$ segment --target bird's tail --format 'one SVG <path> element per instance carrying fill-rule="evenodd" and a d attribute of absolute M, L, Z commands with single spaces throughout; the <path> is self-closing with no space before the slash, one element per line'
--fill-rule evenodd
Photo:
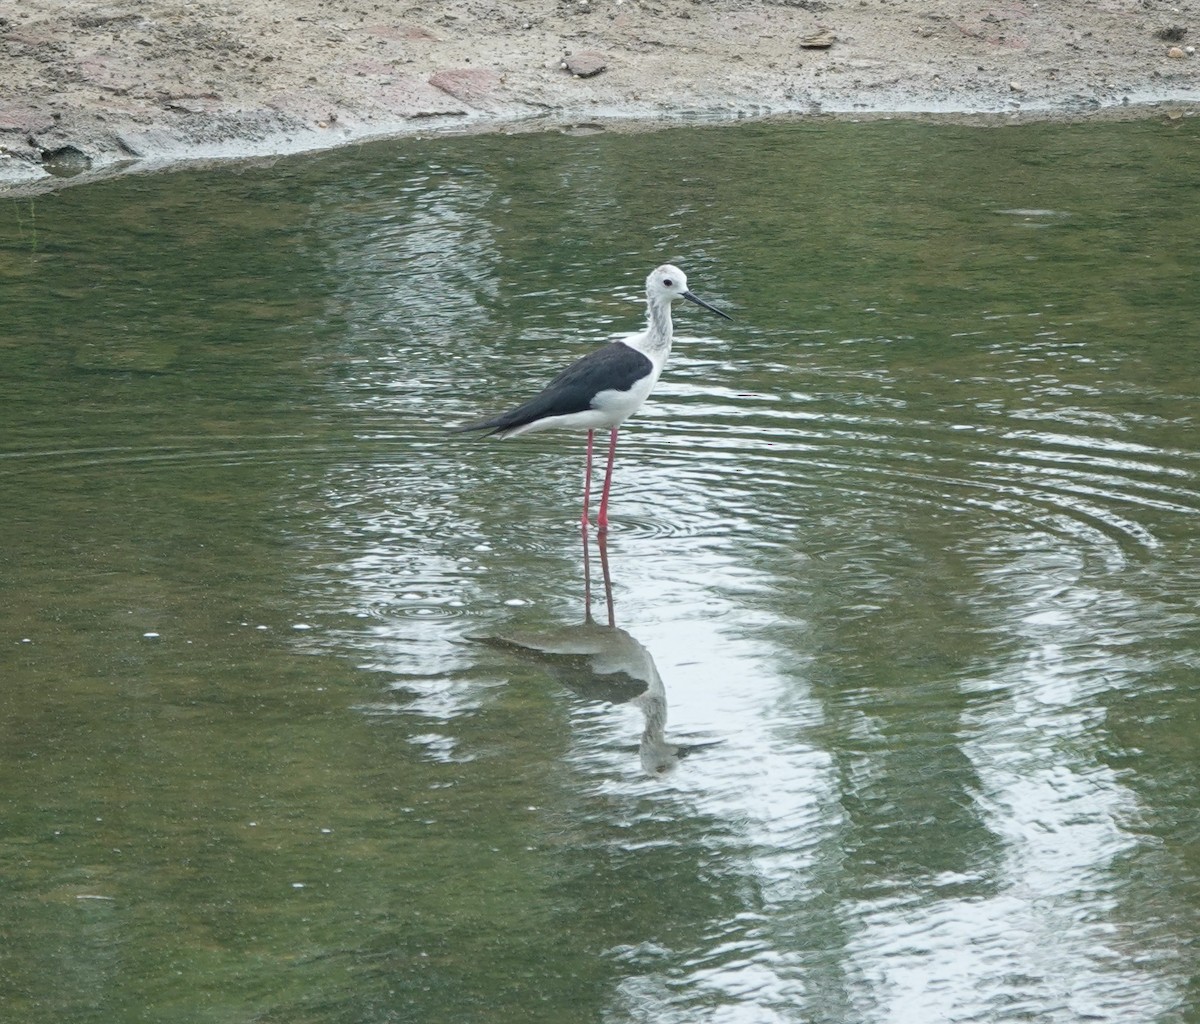
<path fill-rule="evenodd" d="M 509 415 L 500 415 L 485 419 L 454 426 L 450 428 L 451 432 L 459 433 L 472 432 L 478 432 L 485 436 L 494 436 L 502 438 L 507 437 L 519 424 L 511 423 Z"/>
<path fill-rule="evenodd" d="M 543 396 L 538 397 L 512 410 L 484 419 L 463 424 L 452 429 L 463 432 L 486 431 L 486 436 L 494 436 L 504 438 L 517 435 L 535 427 L 545 414 L 545 402 Z"/>

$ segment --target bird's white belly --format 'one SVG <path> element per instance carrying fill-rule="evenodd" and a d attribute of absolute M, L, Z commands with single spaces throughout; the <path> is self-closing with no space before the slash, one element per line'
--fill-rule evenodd
<path fill-rule="evenodd" d="M 596 425 L 612 427 L 616 426 L 634 414 L 646 400 L 652 391 L 658 379 L 658 372 L 638 381 L 627 391 L 609 390 L 598 392 L 593 399 L 591 413 L 601 416 L 602 420 Z"/>

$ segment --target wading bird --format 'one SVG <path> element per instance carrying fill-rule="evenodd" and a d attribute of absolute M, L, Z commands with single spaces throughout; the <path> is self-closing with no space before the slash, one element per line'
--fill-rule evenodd
<path fill-rule="evenodd" d="M 582 357 L 558 374 L 541 392 L 514 410 L 456 428 L 463 431 L 484 431 L 504 439 L 532 431 L 553 428 L 586 429 L 587 441 L 582 525 L 588 526 L 594 433 L 598 428 L 611 430 L 605 478 L 597 522 L 598 531 L 607 531 L 607 513 L 619 426 L 642 406 L 657 382 L 669 357 L 673 333 L 671 303 L 683 298 L 727 319 L 733 319 L 689 291 L 685 273 L 669 263 L 653 270 L 646 279 L 647 327 L 643 332 L 610 343 Z"/>

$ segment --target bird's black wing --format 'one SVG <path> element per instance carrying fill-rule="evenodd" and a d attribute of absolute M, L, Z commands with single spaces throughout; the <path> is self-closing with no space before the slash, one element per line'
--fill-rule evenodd
<path fill-rule="evenodd" d="M 487 430 L 493 433 L 503 433 L 542 419 L 584 412 L 592 408 L 592 400 L 598 393 L 611 390 L 626 391 L 652 371 L 652 363 L 646 356 L 622 342 L 613 342 L 586 355 L 564 369 L 538 394 L 522 405 L 508 412 L 456 428 L 463 431 Z"/>

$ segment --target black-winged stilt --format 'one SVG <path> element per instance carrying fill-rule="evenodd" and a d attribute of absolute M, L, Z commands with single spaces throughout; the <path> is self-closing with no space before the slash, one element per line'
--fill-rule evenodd
<path fill-rule="evenodd" d="M 640 333 L 610 343 L 578 360 L 559 373 L 538 395 L 509 412 L 456 428 L 465 431 L 486 431 L 503 439 L 529 432 L 556 427 L 587 430 L 587 443 L 582 524 L 587 529 L 592 471 L 592 454 L 595 429 L 611 429 L 608 458 L 597 526 L 600 532 L 607 531 L 607 512 L 619 426 L 641 407 L 658 381 L 670 352 L 673 333 L 671 303 L 683 298 L 727 319 L 733 319 L 689 291 L 685 274 L 669 263 L 653 270 L 646 279 L 647 328 Z"/>

